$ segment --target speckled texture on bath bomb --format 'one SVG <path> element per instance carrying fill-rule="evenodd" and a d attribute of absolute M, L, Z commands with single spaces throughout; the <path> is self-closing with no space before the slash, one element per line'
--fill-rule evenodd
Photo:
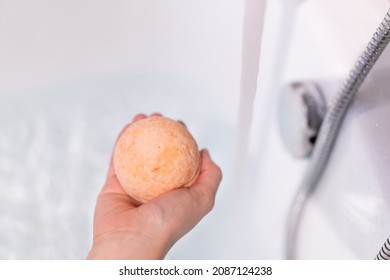
<path fill-rule="evenodd" d="M 165 117 L 157 116 L 153 116 L 138 121 L 130 125 L 121 135 L 117 142 L 114 153 L 114 167 L 118 180 L 126 192 L 133 198 L 138 201 L 143 203 L 168 191 L 182 187 L 187 187 L 192 185 L 196 180 L 200 171 L 200 155 L 196 141 L 185 127 L 180 123 Z"/>

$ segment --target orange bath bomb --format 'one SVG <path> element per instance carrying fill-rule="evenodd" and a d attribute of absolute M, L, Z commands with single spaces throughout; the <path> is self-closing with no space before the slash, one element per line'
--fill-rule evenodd
<path fill-rule="evenodd" d="M 185 126 L 178 122 L 165 117 L 157 116 L 153 116 L 133 123 L 122 133 L 116 145 L 113 158 L 115 171 L 119 181 L 126 193 L 139 202 L 143 203 L 173 189 L 191 186 L 196 180 L 200 171 L 200 154 L 196 142 Z"/>

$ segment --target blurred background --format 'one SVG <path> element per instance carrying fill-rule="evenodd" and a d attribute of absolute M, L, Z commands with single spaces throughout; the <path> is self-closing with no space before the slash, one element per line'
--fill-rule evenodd
<path fill-rule="evenodd" d="M 115 140 L 120 130 L 138 113 L 161 113 L 171 118 L 184 121 L 201 148 L 207 147 L 213 158 L 221 167 L 224 175 L 213 211 L 168 252 L 167 259 L 280 259 L 284 257 L 286 220 L 290 204 L 307 165 L 307 159 L 294 158 L 282 143 L 277 116 L 280 88 L 297 81 L 316 81 L 320 86 L 327 102 L 335 94 L 359 55 L 363 50 L 389 7 L 388 0 L 275 0 L 271 1 L 249 0 L 112 0 L 64 0 L 50 1 L 0 0 L 0 259 L 85 259 L 91 245 L 93 216 L 96 198 L 102 186 Z M 373 259 L 390 232 L 390 201 L 388 164 L 390 159 L 388 144 L 390 138 L 388 80 L 387 75 L 390 65 L 390 54 L 386 51 L 350 108 L 317 192 L 311 197 L 301 224 L 298 248 L 298 258 Z"/>
<path fill-rule="evenodd" d="M 223 254 L 217 250 L 226 220 L 220 218 L 229 205 L 223 202 L 232 180 L 236 117 L 238 111 L 243 2 L 232 0 L 200 1 L 196 0 L 182 1 L 178 0 L 158 1 L 153 0 L 131 1 L 72 0 L 46 1 L 0 0 L 0 259 L 83 259 L 91 246 L 93 212 L 97 195 L 102 186 L 115 140 L 121 129 L 137 114 L 159 112 L 171 118 L 184 121 L 202 148 L 207 147 L 214 159 L 224 171 L 224 179 L 220 190 L 218 207 L 171 252 L 168 258 L 222 258 Z"/>

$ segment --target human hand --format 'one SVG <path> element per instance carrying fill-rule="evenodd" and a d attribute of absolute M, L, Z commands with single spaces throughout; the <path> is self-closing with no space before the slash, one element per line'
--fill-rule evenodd
<path fill-rule="evenodd" d="M 191 187 L 176 189 L 153 199 L 144 204 L 140 204 L 125 193 L 116 176 L 112 159 L 110 163 L 106 181 L 104 186 L 98 197 L 95 210 L 92 248 L 86 258 L 91 259 L 163 259 L 172 246 L 184 235 L 194 227 L 213 207 L 218 186 L 222 178 L 221 170 L 211 159 L 207 150 L 201 150 L 201 171 L 198 179 Z M 139 114 L 134 118 L 133 122 L 146 118 L 145 114 Z"/>

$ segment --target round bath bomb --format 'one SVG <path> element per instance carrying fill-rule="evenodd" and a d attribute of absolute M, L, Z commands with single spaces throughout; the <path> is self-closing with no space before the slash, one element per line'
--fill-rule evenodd
<path fill-rule="evenodd" d="M 165 117 L 157 116 L 153 116 L 133 123 L 123 132 L 117 142 L 114 153 L 113 161 L 116 174 L 119 181 L 126 193 L 139 202 L 143 203 L 168 191 L 182 187 L 188 187 L 192 185 L 198 177 L 200 170 L 200 154 L 196 142 L 185 126 L 178 122 Z"/>

